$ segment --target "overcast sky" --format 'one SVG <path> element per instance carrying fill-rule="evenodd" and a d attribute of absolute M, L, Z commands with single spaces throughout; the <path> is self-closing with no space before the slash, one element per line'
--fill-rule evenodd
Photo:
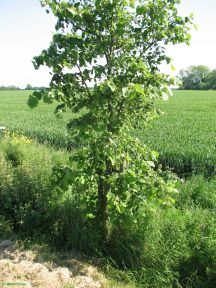
<path fill-rule="evenodd" d="M 34 86 L 48 86 L 50 79 L 49 70 L 45 68 L 35 71 L 32 64 L 32 58 L 40 53 L 42 49 L 47 48 L 52 38 L 52 32 L 54 32 L 55 20 L 51 14 L 46 14 L 45 10 L 40 5 L 39 0 L 0 0 L 0 85 L 15 85 L 24 88 L 28 83 Z M 173 73 L 169 67 L 163 67 L 163 71 L 170 74 L 174 73 L 177 74 L 180 69 L 185 68 L 191 65 L 206 65 L 212 68 L 216 68 L 216 39 L 215 35 L 216 21 L 216 0 L 182 0 L 179 10 L 181 15 L 188 15 L 193 12 L 195 21 L 198 27 L 198 31 L 192 31 L 192 39 L 189 48 L 186 44 L 168 48 L 168 55 L 173 58 L 173 63 L 176 69 Z"/>

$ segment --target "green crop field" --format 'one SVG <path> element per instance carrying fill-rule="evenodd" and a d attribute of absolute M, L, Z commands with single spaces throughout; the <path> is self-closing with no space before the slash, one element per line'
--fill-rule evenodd
<path fill-rule="evenodd" d="M 140 133 L 141 138 L 160 153 L 160 161 L 166 166 L 172 167 L 177 172 L 180 174 L 184 174 L 191 173 L 191 171 L 198 173 L 203 172 L 208 175 L 214 173 L 216 165 L 216 91 L 174 91 L 174 97 L 172 97 L 166 102 L 160 102 L 159 107 L 165 114 L 152 123 L 153 127 L 154 128 Z"/>
<path fill-rule="evenodd" d="M 148 144 L 160 153 L 160 161 L 164 166 L 168 166 L 180 174 L 187 174 L 193 171 L 197 173 L 204 172 L 209 175 L 215 171 L 216 163 L 216 91 L 174 91 L 174 97 L 165 102 L 160 101 L 157 105 L 165 114 L 151 124 L 154 128 L 144 131 L 139 131 L 138 133 L 143 142 Z M 30 91 L 0 91 L 0 126 L 3 125 L 11 130 L 15 130 L 23 134 L 42 142 L 46 142 L 57 147 L 66 147 L 69 139 L 67 135 L 66 124 L 72 115 L 68 113 L 61 119 L 57 119 L 54 115 L 54 111 L 55 105 L 49 105 L 41 103 L 38 108 L 31 110 L 26 104 Z"/>
<path fill-rule="evenodd" d="M 57 119 L 54 114 L 55 105 L 48 105 L 41 102 L 37 108 L 33 109 L 29 108 L 27 104 L 27 100 L 29 95 L 30 95 L 31 91 L 0 91 L 0 126 L 4 126 L 10 130 L 15 131 L 44 143 L 45 142 L 57 147 L 65 147 L 67 139 L 67 135 L 66 124 L 70 116 L 69 114 L 65 115 L 64 119 Z"/>

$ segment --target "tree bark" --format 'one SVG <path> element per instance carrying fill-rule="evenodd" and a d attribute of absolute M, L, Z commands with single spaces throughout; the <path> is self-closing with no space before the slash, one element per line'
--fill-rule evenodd
<path fill-rule="evenodd" d="M 108 215 L 108 194 L 111 188 L 109 182 L 108 184 L 108 179 L 112 172 L 112 165 L 110 161 L 106 161 L 106 170 L 104 171 L 99 171 L 98 176 L 99 174 L 98 189 L 98 222 L 100 230 L 101 237 L 101 241 L 104 249 L 107 246 L 109 237 Z"/>
<path fill-rule="evenodd" d="M 107 246 L 106 245 L 108 241 L 108 201 L 107 197 L 108 191 L 107 186 L 104 179 L 103 175 L 99 175 L 98 192 L 98 223 L 100 231 L 101 241 L 103 246 Z"/>

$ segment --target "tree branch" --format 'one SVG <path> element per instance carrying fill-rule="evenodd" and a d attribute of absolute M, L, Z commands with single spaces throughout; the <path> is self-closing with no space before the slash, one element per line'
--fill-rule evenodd
<path fill-rule="evenodd" d="M 92 97 L 92 95 L 91 95 L 89 87 L 88 87 L 82 72 L 80 67 L 78 63 L 77 65 L 76 65 L 79 71 L 79 73 L 81 77 L 83 83 L 86 89 L 89 96 L 90 97 Z"/>

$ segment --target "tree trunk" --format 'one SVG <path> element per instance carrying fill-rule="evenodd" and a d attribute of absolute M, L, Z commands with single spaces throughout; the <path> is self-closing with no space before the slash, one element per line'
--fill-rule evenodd
<path fill-rule="evenodd" d="M 99 175 L 98 190 L 98 222 L 100 230 L 102 245 L 104 249 L 107 246 L 108 242 L 109 231 L 108 226 L 108 194 L 111 188 L 109 182 L 108 184 L 107 178 L 111 175 L 112 171 L 112 167 L 110 161 L 106 161 L 106 171 L 104 171 L 104 172 L 100 170 L 98 174 Z"/>
<path fill-rule="evenodd" d="M 108 239 L 108 213 L 107 209 L 108 203 L 107 196 L 108 190 L 107 192 L 105 181 L 102 176 L 102 175 L 99 176 L 98 191 L 98 223 L 100 231 L 102 244 L 104 246 L 106 246 Z"/>

